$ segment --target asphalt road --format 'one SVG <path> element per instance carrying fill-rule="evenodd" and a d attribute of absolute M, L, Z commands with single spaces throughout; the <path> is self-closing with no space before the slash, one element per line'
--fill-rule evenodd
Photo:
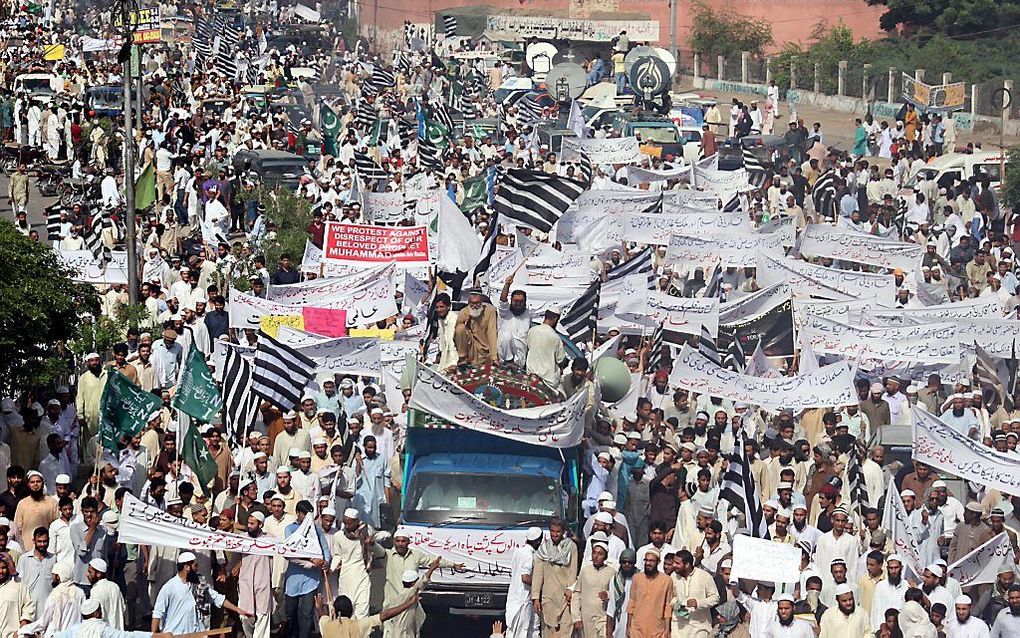
<path fill-rule="evenodd" d="M 34 178 L 30 177 L 28 220 L 32 227 L 39 231 L 42 242 L 47 241 L 45 208 L 58 201 L 56 197 L 43 197 L 36 187 Z M 0 172 L 0 218 L 14 221 L 13 210 L 8 201 L 8 196 L 9 179 L 7 175 Z"/>

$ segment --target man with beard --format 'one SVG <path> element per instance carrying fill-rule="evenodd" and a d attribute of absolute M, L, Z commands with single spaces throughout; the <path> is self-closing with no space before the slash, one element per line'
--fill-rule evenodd
<path fill-rule="evenodd" d="M 368 526 L 361 521 L 359 510 L 352 508 L 348 508 L 344 511 L 342 528 L 334 535 L 330 550 L 332 555 L 330 571 L 338 571 L 339 590 L 344 592 L 354 604 L 354 618 L 363 619 L 368 617 L 370 588 L 369 571 L 373 558 L 381 558 L 385 553 L 384 549 L 375 543 L 368 533 Z"/>
<path fill-rule="evenodd" d="M 674 563 L 675 571 L 672 576 L 677 604 L 682 606 L 686 611 L 686 615 L 679 617 L 674 616 L 672 632 L 672 636 L 697 637 L 707 636 L 711 629 L 711 608 L 720 602 L 719 592 L 710 574 L 702 568 L 695 566 L 695 557 L 687 550 L 682 550 L 676 553 Z"/>
<path fill-rule="evenodd" d="M 947 589 L 941 585 L 941 579 L 944 573 L 943 567 L 934 563 L 925 567 L 922 577 L 921 589 L 932 605 L 936 603 L 942 603 L 948 609 L 953 607 L 954 603 L 954 599 Z"/>
<path fill-rule="evenodd" d="M 972 438 L 977 438 L 981 428 L 974 410 L 967 407 L 967 395 L 963 393 L 957 393 L 950 396 L 951 408 L 942 413 L 940 417 L 945 423 L 957 431 L 963 433 Z"/>
<path fill-rule="evenodd" d="M 506 638 L 529 638 L 538 635 L 537 617 L 531 601 L 531 587 L 533 580 L 535 553 L 544 540 L 541 528 L 532 527 L 527 530 L 525 544 L 515 550 L 511 560 L 511 580 L 508 592 L 506 607 Z M 397 543 L 398 535 L 403 535 L 404 539 L 403 546 L 407 546 L 406 532 L 399 528 L 394 536 L 394 554 L 400 549 Z M 387 566 L 387 576 L 391 573 L 390 562 L 394 558 L 388 551 Z M 427 559 L 427 555 L 418 553 L 418 566 Z M 387 577 L 387 592 L 391 589 Z M 395 573 L 398 566 L 396 564 L 392 572 Z M 406 553 L 410 554 L 409 548 Z"/>
<path fill-rule="evenodd" d="M 629 616 L 626 610 L 629 604 L 631 587 L 636 573 L 636 551 L 628 549 L 622 552 L 619 559 L 620 566 L 609 586 L 609 598 L 607 608 L 607 614 L 610 618 L 608 625 L 609 630 L 608 635 L 614 638 L 627 638 Z"/>
<path fill-rule="evenodd" d="M 454 339 L 458 355 L 457 365 L 479 366 L 496 362 L 498 349 L 497 344 L 497 332 L 496 309 L 490 304 L 485 302 L 481 290 L 474 288 L 468 291 L 468 306 L 459 313 L 455 326 Z"/>
<path fill-rule="evenodd" d="M 32 551 L 24 553 L 18 560 L 16 571 L 21 581 L 29 589 L 29 594 L 36 606 L 37 616 L 41 614 L 45 606 L 45 602 L 52 590 L 52 570 L 56 563 L 56 556 L 49 552 L 49 531 L 43 527 L 35 528 L 32 538 L 34 544 Z"/>
<path fill-rule="evenodd" d="M 252 617 L 252 613 L 236 606 L 225 597 L 199 578 L 195 554 L 186 551 L 181 553 L 177 560 L 177 575 L 161 587 L 155 601 L 151 621 L 151 632 L 156 633 L 161 631 L 172 634 L 176 634 L 207 631 L 209 627 L 209 615 L 212 606 L 221 607 L 246 618 Z"/>
<path fill-rule="evenodd" d="M 1000 611 L 992 626 L 991 633 L 991 638 L 1007 638 L 1020 636 L 1020 585 L 1014 584 L 1009 588 L 1008 595 L 1008 607 Z"/>
<path fill-rule="evenodd" d="M 59 512 L 56 498 L 45 495 L 45 488 L 42 474 L 34 469 L 26 474 L 26 483 L 29 494 L 19 501 L 14 518 L 14 525 L 18 539 L 29 539 L 36 528 L 48 528 L 51 523 L 59 517 Z"/>
<path fill-rule="evenodd" d="M 948 560 L 951 565 L 992 538 L 992 530 L 988 525 L 981 521 L 982 507 L 978 502 L 969 502 L 963 512 L 964 522 L 956 526 L 949 547 Z"/>
<path fill-rule="evenodd" d="M 108 568 L 106 560 L 97 558 L 90 561 L 87 576 L 92 586 L 89 599 L 100 603 L 106 621 L 113 629 L 124 630 L 125 626 L 126 609 L 124 598 L 118 586 L 106 577 Z"/>
<path fill-rule="evenodd" d="M 20 626 L 25 623 L 32 622 L 36 615 L 36 608 L 27 588 L 22 582 L 14 579 L 8 560 L 0 560 L 0 635 L 7 637 L 12 637 L 16 635 Z"/>
<path fill-rule="evenodd" d="M 643 571 L 633 577 L 630 597 L 627 608 L 627 636 L 639 636 L 645 638 L 668 638 L 670 634 L 670 621 L 673 616 L 673 607 L 672 602 L 675 597 L 673 580 L 657 568 L 661 557 L 656 549 L 647 549 L 644 554 L 643 563 Z"/>
<path fill-rule="evenodd" d="M 532 325 L 532 313 L 527 307 L 527 298 L 525 290 L 515 290 L 510 294 L 510 289 L 515 274 L 511 273 L 506 279 L 500 294 L 498 310 L 498 354 L 500 362 L 505 365 L 514 365 L 518 370 L 525 369 L 528 347 L 526 342 L 527 334 Z"/>
<path fill-rule="evenodd" d="M 435 326 L 436 334 L 436 341 L 438 345 L 438 354 L 435 362 L 441 371 L 450 371 L 456 367 L 459 355 L 455 339 L 456 327 L 459 321 L 458 313 L 452 309 L 452 304 L 449 296 L 445 293 L 438 293 L 434 301 L 436 320 Z M 353 414 L 349 410 L 346 414 Z"/>
<path fill-rule="evenodd" d="M 412 571 L 417 572 L 422 569 L 428 569 L 436 557 L 416 548 L 411 547 L 409 534 L 402 528 L 398 528 L 393 534 L 393 548 L 385 551 L 385 581 L 384 606 L 395 606 L 403 602 L 401 598 L 406 593 L 402 579 L 405 572 Z M 443 558 L 439 563 L 439 567 L 464 570 L 464 564 L 456 564 Z M 397 638 L 398 635 L 390 625 L 384 625 L 383 635 L 387 638 Z M 533 541 L 529 541 L 525 546 L 516 551 L 534 551 L 528 549 Z M 538 528 L 531 528 L 528 535 L 533 536 L 532 531 Z M 508 628 L 510 625 L 510 614 L 508 613 Z M 528 572 L 530 582 L 530 568 Z M 530 608 L 530 601 L 526 606 Z"/>
<path fill-rule="evenodd" d="M 571 540 L 565 537 L 566 523 L 555 518 L 549 524 L 549 535 L 536 550 L 531 589 L 531 598 L 536 614 L 541 620 L 542 636 L 548 636 L 553 638 L 570 636 L 572 629 L 568 606 L 564 594 L 568 586 L 573 583 L 578 572 L 578 558 L 577 545 Z"/>
<path fill-rule="evenodd" d="M 988 625 L 978 618 L 972 617 L 971 612 L 972 602 L 970 596 L 960 595 L 955 599 L 955 615 L 950 617 L 944 624 L 946 631 L 946 638 L 989 638 L 990 632 Z"/>
<path fill-rule="evenodd" d="M 764 638 L 815 638 L 810 622 L 795 618 L 795 605 L 793 597 L 789 594 L 783 594 L 777 597 L 777 617 L 766 632 Z"/>
<path fill-rule="evenodd" d="M 101 365 L 101 359 L 98 353 L 92 352 L 85 357 L 86 369 L 78 378 L 78 384 L 76 402 L 77 412 L 84 425 L 88 428 L 90 435 L 98 430 L 101 396 L 106 383 L 107 370 Z"/>
<path fill-rule="evenodd" d="M 863 610 L 856 605 L 853 592 L 849 584 L 843 584 L 838 587 L 836 591 L 837 606 L 829 609 L 822 615 L 819 638 L 841 638 L 860 637 L 870 635 L 869 620 Z"/>

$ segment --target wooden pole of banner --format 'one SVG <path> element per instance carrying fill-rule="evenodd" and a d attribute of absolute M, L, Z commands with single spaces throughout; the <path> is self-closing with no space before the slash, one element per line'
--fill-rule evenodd
<path fill-rule="evenodd" d="M 175 634 L 176 638 L 204 638 L 218 636 L 226 636 L 233 633 L 233 628 L 220 628 L 205 631 L 181 634 Z"/>
<path fill-rule="evenodd" d="M 333 596 L 329 582 L 329 577 L 328 570 L 324 568 L 321 570 L 323 574 L 323 580 L 327 597 L 326 606 L 331 619 L 335 618 L 335 612 L 333 602 Z"/>

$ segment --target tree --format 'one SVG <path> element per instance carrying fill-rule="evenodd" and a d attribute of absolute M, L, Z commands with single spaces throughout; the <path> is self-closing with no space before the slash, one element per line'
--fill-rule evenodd
<path fill-rule="evenodd" d="M 1002 204 L 1007 208 L 1014 209 L 1020 207 L 1020 171 L 1016 167 L 1020 166 L 1020 146 L 1013 146 L 1007 150 L 1006 173 L 1002 186 L 1001 197 Z"/>
<path fill-rule="evenodd" d="M 92 285 L 73 282 L 69 271 L 50 247 L 30 240 L 19 232 L 12 223 L 2 219 L 0 223 L 0 342 L 0 390 L 11 392 L 23 391 L 50 382 L 59 375 L 69 371 L 69 363 L 64 345 L 78 334 L 81 317 L 86 314 L 98 315 L 100 299 Z"/>
<path fill-rule="evenodd" d="M 231 285 L 239 290 L 246 292 L 249 288 L 248 277 L 257 273 L 257 267 L 254 261 L 255 255 L 264 255 L 268 269 L 272 272 L 276 270 L 280 256 L 284 253 L 289 253 L 296 264 L 300 262 L 304 253 L 306 241 L 309 237 L 306 229 L 312 220 L 311 204 L 309 200 L 298 196 L 292 191 L 285 188 L 271 190 L 260 187 L 249 193 L 244 191 L 239 194 L 243 202 L 253 199 L 263 204 L 266 208 L 265 217 L 275 225 L 275 231 L 269 236 L 264 236 L 257 245 L 245 244 L 234 244 L 235 263 L 231 270 Z"/>
<path fill-rule="evenodd" d="M 901 26 L 908 31 L 929 31 L 956 36 L 980 35 L 991 30 L 997 30 L 1016 24 L 1020 16 L 1020 3 L 1015 0 L 868 0 L 869 5 L 887 7 L 887 11 L 880 17 L 880 27 L 890 32 Z"/>
<path fill-rule="evenodd" d="M 722 12 L 717 12 L 699 0 L 693 5 L 692 26 L 690 43 L 693 50 L 713 58 L 720 55 L 727 57 L 739 57 L 744 50 L 754 54 L 761 54 L 774 42 L 771 26 L 764 22 L 747 17 L 729 8 Z"/>

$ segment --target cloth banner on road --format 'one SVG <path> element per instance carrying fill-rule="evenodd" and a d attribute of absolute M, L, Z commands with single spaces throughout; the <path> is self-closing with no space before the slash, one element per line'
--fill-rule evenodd
<path fill-rule="evenodd" d="M 591 259 L 586 252 L 555 252 L 548 255 L 537 255 L 527 258 L 526 268 L 527 274 L 527 283 L 534 285 L 557 285 L 582 286 L 590 283 L 594 275 L 591 266 Z M 502 279 L 498 285 L 502 287 Z"/>
<path fill-rule="evenodd" d="M 397 224 L 407 218 L 404 206 L 404 194 L 398 191 L 380 193 L 372 192 L 365 193 L 365 216 L 368 221 L 375 224 Z"/>
<path fill-rule="evenodd" d="M 868 313 L 889 320 L 897 318 L 904 318 L 933 319 L 937 321 L 944 321 L 950 319 L 976 319 L 998 317 L 1002 315 L 1002 304 L 995 295 L 967 299 L 957 302 L 912 308 L 884 309 L 876 309 Z"/>
<path fill-rule="evenodd" d="M 492 406 L 423 365 L 419 364 L 417 370 L 409 407 L 420 410 L 461 427 L 534 445 L 559 448 L 571 447 L 580 443 L 584 428 L 584 415 L 587 405 L 587 393 L 579 393 L 564 403 L 514 410 L 503 410 Z"/>
<path fill-rule="evenodd" d="M 787 241 L 787 231 L 768 234 L 753 233 L 747 234 L 728 234 L 716 233 L 696 237 L 676 234 L 672 235 L 667 250 L 667 258 L 670 263 L 700 264 L 719 263 L 724 267 L 741 267 L 752 268 L 756 266 L 756 255 L 760 252 L 780 259 L 784 254 L 784 245 Z"/>
<path fill-rule="evenodd" d="M 89 250 L 58 250 L 57 254 L 65 266 L 71 270 L 71 277 L 74 281 L 98 284 L 126 284 L 128 280 L 127 275 L 127 255 L 125 251 L 111 251 L 109 260 L 104 270 L 102 261 L 96 259 L 93 253 Z"/>
<path fill-rule="evenodd" d="M 594 190 L 586 191 L 576 200 L 575 205 L 570 206 L 557 223 L 556 232 L 556 239 L 565 243 L 577 243 L 576 230 L 606 218 L 618 218 L 627 213 L 640 213 L 655 205 L 659 199 L 659 194 L 637 189 L 623 190 Z"/>
<path fill-rule="evenodd" d="M 913 437 L 914 444 L 912 458 L 959 477 L 1007 494 L 1020 496 L 1020 458 L 1005 455 L 970 438 L 931 414 L 914 407 L 912 411 L 914 420 Z"/>
<path fill-rule="evenodd" d="M 647 323 L 651 326 L 663 325 L 664 330 L 685 334 L 700 335 L 704 326 L 713 336 L 718 333 L 719 321 L 719 298 L 683 298 L 673 297 L 663 293 L 648 291 L 646 297 L 640 294 L 621 296 L 616 305 L 615 316 L 639 323 Z"/>
<path fill-rule="evenodd" d="M 963 587 L 995 583 L 999 572 L 1004 567 L 1012 568 L 1015 575 L 1017 572 L 1012 545 L 1008 534 L 1004 531 L 992 538 L 963 557 L 948 567 L 949 576 L 958 580 Z"/>
<path fill-rule="evenodd" d="M 631 166 L 627 167 L 627 174 L 628 182 L 632 184 L 638 184 L 678 179 L 688 173 L 688 180 L 693 167 L 691 165 L 683 166 L 679 163 L 675 163 L 663 162 L 663 169 L 654 169 Z"/>
<path fill-rule="evenodd" d="M 297 348 L 298 352 L 310 358 L 316 363 L 317 371 L 341 374 L 353 374 L 364 376 L 379 377 L 381 370 L 381 353 L 379 347 L 379 340 L 375 338 L 348 337 L 328 340 L 310 344 Z"/>
<path fill-rule="evenodd" d="M 907 514 L 894 479 L 890 479 L 883 513 L 882 528 L 890 531 L 894 549 L 893 551 L 903 557 L 904 577 L 920 582 L 924 567 L 920 559 L 920 543 L 914 533 L 914 527 Z"/>
<path fill-rule="evenodd" d="M 506 586 L 510 582 L 512 557 L 516 549 L 524 546 L 526 542 L 526 529 L 495 530 L 461 529 L 404 525 L 400 528 L 407 532 L 412 547 L 464 566 L 464 571 L 458 572 L 452 569 L 440 568 L 434 572 L 432 582 L 445 585 L 486 584 Z"/>
<path fill-rule="evenodd" d="M 863 299 L 874 298 L 877 303 L 890 307 L 894 306 L 896 286 L 894 276 L 842 270 L 824 267 L 793 258 L 777 259 L 764 254 L 758 254 L 756 275 L 759 285 L 766 286 L 782 281 L 788 281 L 796 294 L 804 294 L 836 300 Z"/>
<path fill-rule="evenodd" d="M 688 213 L 671 214 L 641 213 L 624 215 L 622 238 L 627 241 L 668 246 L 672 235 L 677 234 L 700 236 L 708 234 L 750 234 L 752 230 L 747 214 L 743 212 L 726 212 L 693 210 Z"/>
<path fill-rule="evenodd" d="M 747 171 L 743 168 L 731 171 L 727 171 L 696 166 L 693 171 L 693 178 L 694 186 L 699 189 L 711 191 L 717 194 L 724 202 L 729 200 L 734 194 L 750 189 Z"/>
<path fill-rule="evenodd" d="M 308 306 L 329 307 L 329 304 L 344 300 L 356 290 L 372 284 L 376 284 L 381 280 L 390 275 L 392 264 L 382 264 L 366 268 L 357 268 L 340 275 L 319 278 L 293 284 L 268 286 L 266 293 L 266 300 L 273 302 L 295 306 Z M 395 266 L 391 270 L 395 273 Z"/>
<path fill-rule="evenodd" d="M 636 137 L 630 136 L 628 137 L 599 139 L 595 138 L 582 139 L 571 137 L 562 138 L 561 156 L 563 162 L 573 162 L 579 160 L 582 151 L 589 157 L 592 164 L 629 164 L 637 162 L 642 158 Z"/>
<path fill-rule="evenodd" d="M 952 322 L 901 327 L 866 327 L 847 324 L 825 317 L 806 315 L 800 329 L 816 354 L 835 354 L 850 359 L 859 358 L 877 361 L 897 361 L 927 363 L 949 363 L 958 362 L 960 349 L 956 336 L 956 325 Z"/>
<path fill-rule="evenodd" d="M 790 574 L 797 574 L 800 570 L 801 552 L 797 546 L 743 535 L 738 535 L 733 537 L 731 579 L 746 579 L 778 583 L 790 581 Z"/>
<path fill-rule="evenodd" d="M 947 317 L 943 315 L 931 314 L 902 314 L 897 310 L 890 311 L 875 309 L 863 312 L 863 318 L 869 325 L 882 326 L 918 326 L 939 323 L 951 318 L 955 327 L 956 339 L 962 349 L 973 351 L 975 343 L 992 356 L 1009 359 L 1014 355 L 1013 346 L 1015 341 L 1020 338 L 1020 321 L 1002 318 Z"/>
<path fill-rule="evenodd" d="M 335 222 L 327 222 L 324 237 L 323 260 L 329 262 L 351 263 L 372 265 L 394 261 L 401 264 L 428 266 L 430 262 L 429 244 L 426 226 L 400 227 L 385 227 Z"/>
<path fill-rule="evenodd" d="M 323 552 L 311 517 L 306 517 L 305 523 L 286 539 L 278 539 L 268 536 L 253 538 L 249 536 L 216 531 L 187 519 L 176 517 L 158 508 L 144 503 L 130 493 L 125 493 L 118 529 L 120 542 L 152 545 L 155 538 L 160 545 L 194 551 L 226 551 L 249 555 L 278 556 L 285 558 L 304 559 L 323 558 Z"/>
<path fill-rule="evenodd" d="M 679 356 L 674 361 L 674 367 L 670 375 L 670 384 L 703 394 L 720 397 L 773 409 L 789 408 L 795 410 L 819 407 L 850 405 L 858 402 L 851 369 L 846 363 L 842 362 L 823 367 L 812 373 L 775 379 L 752 377 L 734 372 L 717 365 L 685 344 Z"/>
<path fill-rule="evenodd" d="M 806 227 L 801 240 L 800 252 L 804 255 L 829 257 L 836 259 L 894 269 L 898 268 L 907 271 L 918 270 L 924 248 L 917 244 L 889 240 L 875 236 L 843 231 L 830 225 L 813 224 Z"/>
<path fill-rule="evenodd" d="M 870 300 L 837 301 L 802 298 L 793 299 L 794 317 L 798 331 L 803 324 L 805 315 L 811 315 L 823 317 L 850 324 L 861 324 L 864 311 L 874 307 L 874 302 Z"/>

